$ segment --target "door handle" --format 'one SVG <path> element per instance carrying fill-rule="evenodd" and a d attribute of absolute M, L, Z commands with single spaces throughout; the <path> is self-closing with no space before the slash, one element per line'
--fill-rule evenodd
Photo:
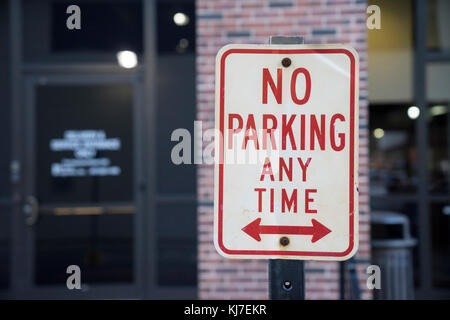
<path fill-rule="evenodd" d="M 37 221 L 39 212 L 39 204 L 37 200 L 34 196 L 28 196 L 24 205 L 23 208 L 24 215 L 26 224 L 30 226 L 34 225 Z"/>

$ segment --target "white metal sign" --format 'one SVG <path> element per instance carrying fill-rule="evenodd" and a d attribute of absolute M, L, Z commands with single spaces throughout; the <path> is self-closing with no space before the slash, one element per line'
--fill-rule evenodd
<path fill-rule="evenodd" d="M 344 45 L 228 45 L 220 50 L 216 59 L 216 128 L 220 135 L 216 140 L 214 227 L 214 242 L 219 253 L 230 258 L 272 258 L 314 260 L 346 260 L 356 252 L 358 244 L 358 105 L 359 59 L 355 50 Z"/>

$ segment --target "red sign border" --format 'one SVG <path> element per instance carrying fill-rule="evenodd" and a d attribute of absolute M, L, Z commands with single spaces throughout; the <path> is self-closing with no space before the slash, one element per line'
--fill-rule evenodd
<path fill-rule="evenodd" d="M 220 132 L 224 138 L 224 112 L 225 90 L 225 60 L 231 54 L 235 53 L 272 54 L 346 54 L 350 59 L 351 68 L 350 91 L 350 150 L 349 205 L 349 221 L 350 227 L 348 248 L 342 252 L 323 252 L 303 251 L 251 250 L 231 250 L 226 248 L 223 242 L 223 185 L 224 141 L 220 138 L 219 149 L 219 178 L 218 211 L 218 245 L 225 254 L 232 255 L 268 255 L 281 256 L 344 257 L 353 251 L 354 245 L 354 226 L 355 222 L 354 207 L 354 142 L 355 138 L 354 134 L 355 120 L 355 78 L 356 66 L 355 57 L 352 52 L 346 49 L 255 49 L 246 49 L 232 48 L 224 52 L 221 57 L 220 64 Z"/>

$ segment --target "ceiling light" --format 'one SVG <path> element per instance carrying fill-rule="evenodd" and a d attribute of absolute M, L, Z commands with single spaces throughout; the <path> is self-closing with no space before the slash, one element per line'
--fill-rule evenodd
<path fill-rule="evenodd" d="M 384 135 L 384 130 L 380 128 L 376 128 L 373 132 L 374 137 L 377 139 L 381 139 Z"/>
<path fill-rule="evenodd" d="M 174 23 L 179 26 L 184 26 L 188 24 L 189 22 L 189 18 L 186 14 L 179 12 L 174 14 L 173 19 Z"/>
<path fill-rule="evenodd" d="M 125 50 L 117 53 L 117 59 L 120 66 L 127 69 L 136 67 L 138 63 L 137 56 L 135 52 L 127 50 Z"/>
<path fill-rule="evenodd" d="M 418 118 L 420 114 L 420 109 L 416 106 L 410 106 L 407 110 L 407 114 L 410 119 L 414 119 L 413 120 Z"/>
<path fill-rule="evenodd" d="M 431 107 L 430 111 L 430 115 L 433 116 L 437 116 L 445 114 L 449 111 L 448 110 L 447 106 L 443 105 L 437 105 L 432 107 Z"/>

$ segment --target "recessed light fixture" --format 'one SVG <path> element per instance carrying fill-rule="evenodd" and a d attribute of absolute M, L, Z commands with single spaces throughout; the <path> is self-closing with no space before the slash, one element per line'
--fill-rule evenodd
<path fill-rule="evenodd" d="M 189 17 L 185 14 L 181 12 L 178 12 L 174 14 L 173 19 L 174 23 L 178 26 L 184 26 L 188 24 L 189 22 Z"/>
<path fill-rule="evenodd" d="M 418 118 L 420 114 L 420 109 L 416 106 L 410 106 L 407 110 L 407 114 L 410 119 L 414 119 L 413 120 Z"/>
<path fill-rule="evenodd" d="M 183 38 L 181 39 L 180 39 L 176 47 L 176 51 L 179 53 L 184 53 L 188 47 L 189 45 L 189 41 L 187 39 Z"/>
<path fill-rule="evenodd" d="M 125 51 L 120 51 L 117 53 L 117 57 L 118 63 L 121 67 L 129 69 L 132 68 L 136 67 L 138 63 L 137 56 L 135 52 L 127 50 L 123 50 Z"/>
<path fill-rule="evenodd" d="M 189 46 L 189 42 L 186 38 L 182 38 L 181 40 L 180 38 L 179 45 L 180 47 L 184 49 L 185 49 Z"/>
<path fill-rule="evenodd" d="M 448 112 L 448 107 L 444 105 L 436 105 L 432 107 L 431 107 L 430 111 L 430 115 L 433 116 L 437 116 L 445 114 Z"/>
<path fill-rule="evenodd" d="M 381 128 L 376 128 L 373 132 L 374 137 L 377 139 L 381 139 L 384 135 L 385 134 L 383 129 Z"/>

